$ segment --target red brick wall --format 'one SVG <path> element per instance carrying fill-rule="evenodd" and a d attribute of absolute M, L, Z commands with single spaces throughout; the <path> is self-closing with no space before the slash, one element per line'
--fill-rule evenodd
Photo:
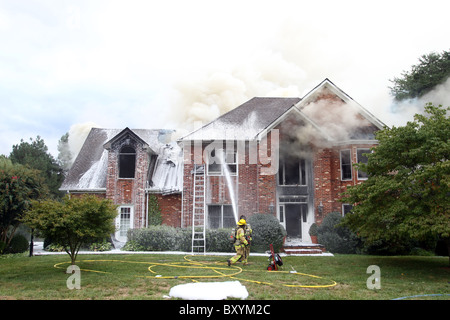
<path fill-rule="evenodd" d="M 360 145 L 345 145 L 328 149 L 321 149 L 316 152 L 314 156 L 314 162 L 313 166 L 314 176 L 314 188 L 315 218 L 316 222 L 320 224 L 322 221 L 324 216 L 332 212 L 342 212 L 342 204 L 339 200 L 341 197 L 341 193 L 346 191 L 347 187 L 361 183 L 364 181 L 357 178 L 357 170 L 352 167 L 352 180 L 341 180 L 340 155 L 340 150 L 351 150 L 351 155 L 352 163 L 357 163 L 357 149 L 364 148 L 370 149 L 376 145 L 362 144 Z M 323 214 L 319 213 L 317 208 L 321 202 L 323 206 Z"/>
<path fill-rule="evenodd" d="M 253 214 L 258 213 L 270 213 L 270 206 L 276 206 L 276 175 L 264 175 L 267 169 L 271 167 L 273 158 L 271 154 L 271 137 L 269 133 L 266 141 L 262 142 L 267 145 L 266 157 L 261 161 L 259 152 L 256 164 L 250 164 L 248 142 L 246 145 L 244 155 L 238 153 L 238 157 L 242 157 L 242 161 L 238 165 L 238 175 L 230 177 L 237 197 L 238 214 L 247 216 L 247 218 Z M 191 218 L 193 205 L 193 178 L 192 171 L 194 167 L 194 148 L 187 144 L 184 149 L 184 167 L 183 206 L 183 226 L 189 226 L 192 222 Z M 227 182 L 225 176 L 207 176 L 206 189 L 206 204 L 232 204 Z M 199 158 L 198 161 L 204 164 L 203 158 Z M 202 153 L 207 145 L 205 143 L 202 147 Z"/>
<path fill-rule="evenodd" d="M 182 194 L 176 194 L 166 195 L 156 194 L 161 212 L 162 220 L 162 224 L 163 224 L 175 227 L 181 227 L 181 216 Z"/>
<path fill-rule="evenodd" d="M 140 228 L 145 226 L 145 215 L 146 211 L 145 200 L 145 191 L 149 161 L 149 157 L 143 145 L 138 145 L 135 147 L 136 151 L 136 158 L 135 179 L 119 179 L 118 174 L 118 154 L 119 150 L 110 150 L 108 154 L 107 185 L 106 197 L 112 200 L 117 205 L 134 205 L 134 228 Z"/>

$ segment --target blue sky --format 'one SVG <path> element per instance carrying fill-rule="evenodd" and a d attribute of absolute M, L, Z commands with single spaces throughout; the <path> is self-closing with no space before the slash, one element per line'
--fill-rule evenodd
<path fill-rule="evenodd" d="M 392 114 L 392 100 L 388 92 L 389 80 L 416 63 L 422 54 L 449 50 L 448 1 L 300 1 L 296 0 L 258 1 L 167 0 L 163 1 L 65 0 L 0 0 L 0 154 L 9 154 L 14 144 L 40 134 L 53 154 L 57 156 L 56 146 L 60 137 L 74 125 L 90 122 L 98 126 L 110 128 L 177 128 L 183 120 L 198 117 L 204 122 L 256 95 L 302 96 L 326 77 L 386 123 L 410 120 L 407 116 Z"/>

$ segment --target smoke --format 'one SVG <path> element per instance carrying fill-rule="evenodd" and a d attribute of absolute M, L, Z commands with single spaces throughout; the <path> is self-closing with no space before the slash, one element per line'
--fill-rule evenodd
<path fill-rule="evenodd" d="M 175 86 L 178 95 L 169 116 L 171 121 L 181 129 L 192 129 L 193 123 L 200 122 L 205 124 L 256 96 L 273 97 L 298 97 L 300 87 L 307 75 L 300 67 L 285 60 L 281 53 L 275 53 L 268 50 L 251 57 L 249 61 L 238 65 L 229 71 L 225 70 L 213 71 L 198 79 L 190 79 L 186 81 L 178 82 Z"/>
<path fill-rule="evenodd" d="M 69 130 L 68 145 L 71 156 L 72 164 L 74 162 L 86 139 L 90 131 L 94 127 L 100 127 L 93 122 L 86 122 L 84 123 L 80 123 L 72 125 Z"/>
<path fill-rule="evenodd" d="M 404 125 L 405 120 L 412 121 L 415 114 L 421 114 L 424 112 L 424 108 L 427 103 L 433 103 L 433 105 L 438 106 L 439 105 L 450 106 L 450 76 L 443 83 L 438 85 L 433 89 L 429 92 L 422 96 L 418 98 L 402 100 L 403 101 L 393 101 L 390 107 L 390 112 L 389 117 L 392 123 L 397 126 Z"/>

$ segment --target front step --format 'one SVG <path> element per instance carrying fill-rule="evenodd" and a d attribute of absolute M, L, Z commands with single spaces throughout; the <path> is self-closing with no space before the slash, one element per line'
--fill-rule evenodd
<path fill-rule="evenodd" d="M 303 244 L 299 243 L 291 244 L 290 245 L 288 241 L 282 248 L 282 252 L 289 254 L 301 255 L 303 254 L 307 255 L 314 254 L 323 254 L 326 250 L 325 246 L 324 246 L 320 244 L 311 244 L 307 243 Z"/>
<path fill-rule="evenodd" d="M 324 252 L 320 249 L 312 249 L 294 248 L 283 248 L 284 253 L 288 254 L 289 255 L 304 255 L 317 254 L 321 254 Z"/>

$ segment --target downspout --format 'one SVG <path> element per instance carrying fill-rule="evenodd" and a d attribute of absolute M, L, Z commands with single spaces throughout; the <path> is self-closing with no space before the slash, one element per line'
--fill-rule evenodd
<path fill-rule="evenodd" d="M 148 226 L 148 215 L 149 199 L 149 193 L 147 189 L 146 191 L 146 211 L 145 224 L 145 228 L 149 227 Z"/>

